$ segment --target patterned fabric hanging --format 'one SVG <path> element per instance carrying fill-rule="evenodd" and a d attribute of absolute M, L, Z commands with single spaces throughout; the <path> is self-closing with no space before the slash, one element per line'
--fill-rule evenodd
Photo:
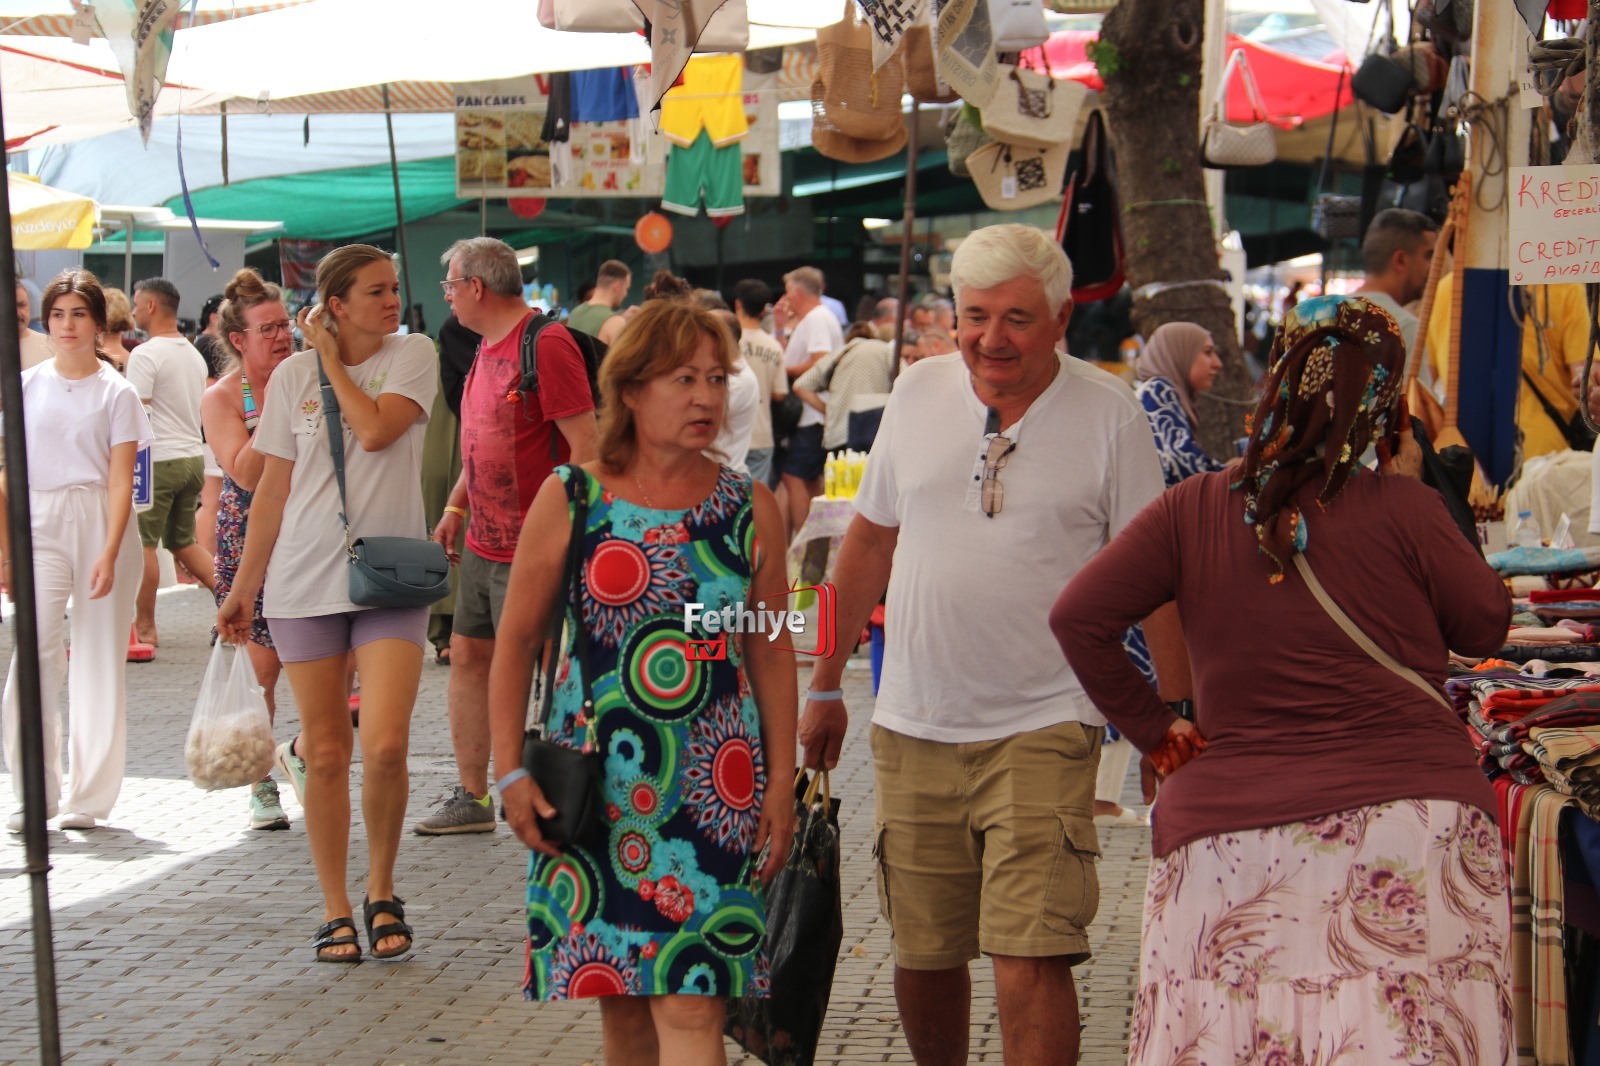
<path fill-rule="evenodd" d="M 927 0 L 857 0 L 873 33 L 873 71 L 882 67 L 898 49 L 907 30 L 923 19 Z"/>

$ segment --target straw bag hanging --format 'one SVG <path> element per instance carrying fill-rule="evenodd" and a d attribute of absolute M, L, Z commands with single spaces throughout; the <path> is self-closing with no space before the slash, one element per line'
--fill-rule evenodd
<path fill-rule="evenodd" d="M 981 110 L 984 131 L 994 140 L 1019 146 L 1048 147 L 1072 140 L 1079 110 L 1089 91 L 1082 85 L 1073 81 L 1053 78 L 1046 57 L 1044 73 L 1006 64 L 999 65 L 1001 80 L 992 98 Z"/>
<path fill-rule="evenodd" d="M 986 205 L 991 209 L 1001 211 L 1020 210 L 1060 201 L 1071 146 L 1064 141 L 1049 147 L 1024 147 L 995 142 L 973 153 L 966 162 L 972 179 Z"/>
<path fill-rule="evenodd" d="M 823 156 L 840 162 L 857 163 L 875 162 L 900 152 L 907 142 L 908 134 L 903 122 L 897 125 L 888 137 L 869 139 L 852 137 L 842 131 L 830 121 L 830 114 L 825 105 L 826 94 L 822 82 L 813 82 L 813 114 L 812 147 Z"/>
<path fill-rule="evenodd" d="M 1234 51 L 1224 69 L 1210 117 L 1206 121 L 1201 141 L 1202 166 L 1215 169 L 1248 168 L 1268 165 L 1276 159 L 1275 131 L 1267 121 L 1267 111 L 1243 48 Z M 1240 125 L 1229 124 L 1226 118 L 1226 98 L 1233 71 L 1236 65 L 1240 71 L 1252 106 L 1253 122 Z"/>
<path fill-rule="evenodd" d="M 943 79 L 939 73 L 931 30 L 925 26 L 916 26 L 906 31 L 901 49 L 905 65 L 906 89 L 913 99 L 923 104 L 939 104 L 956 102 L 961 97 Z"/>
<path fill-rule="evenodd" d="M 899 100 L 904 83 L 903 52 L 898 52 L 874 72 L 872 61 L 872 31 L 869 24 L 856 18 L 855 0 L 846 0 L 843 20 L 817 31 L 817 48 L 819 67 L 820 107 L 833 131 L 846 137 L 862 141 L 891 141 L 898 136 L 903 145 L 905 134 Z M 818 105 L 814 88 L 814 114 Z"/>
<path fill-rule="evenodd" d="M 945 126 L 948 166 L 952 175 L 964 178 L 972 177 L 968 168 L 968 161 L 972 154 L 992 141 L 982 127 L 979 110 L 967 103 L 951 110 Z"/>

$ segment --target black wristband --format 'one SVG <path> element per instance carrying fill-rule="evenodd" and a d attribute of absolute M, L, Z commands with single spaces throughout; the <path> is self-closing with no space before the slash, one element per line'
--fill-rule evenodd
<path fill-rule="evenodd" d="M 1194 700 L 1191 698 L 1167 702 L 1166 706 L 1176 715 L 1180 718 L 1191 723 L 1195 720 Z"/>

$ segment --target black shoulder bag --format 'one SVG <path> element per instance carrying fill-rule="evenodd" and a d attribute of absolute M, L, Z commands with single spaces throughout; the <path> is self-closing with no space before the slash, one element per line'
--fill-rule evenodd
<path fill-rule="evenodd" d="M 572 466 L 573 501 L 572 525 L 563 574 L 562 595 L 552 612 L 547 653 L 543 675 L 539 723 L 526 729 L 521 764 L 557 812 L 553 819 L 537 818 L 542 837 L 560 846 L 594 840 L 600 828 L 602 755 L 598 752 L 576 749 L 545 739 L 549 729 L 567 607 L 572 607 L 574 634 L 572 657 L 578 666 L 582 689 L 582 715 L 592 729 L 594 710 L 589 666 L 588 637 L 579 589 L 588 501 L 588 477 L 578 467 Z"/>
<path fill-rule="evenodd" d="M 319 354 L 318 367 L 330 451 L 341 500 L 340 518 L 345 531 L 345 549 L 348 556 L 348 597 L 354 605 L 377 608 L 427 607 L 450 593 L 448 557 L 443 546 L 429 539 L 390 536 L 351 538 L 347 515 L 344 442 L 340 408 L 334 391 L 321 365 Z"/>

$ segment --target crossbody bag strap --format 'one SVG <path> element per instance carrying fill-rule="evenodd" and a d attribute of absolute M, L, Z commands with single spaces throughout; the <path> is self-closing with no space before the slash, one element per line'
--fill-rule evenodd
<path fill-rule="evenodd" d="M 553 706 L 553 696 L 561 649 L 561 637 L 569 606 L 573 612 L 574 638 L 574 657 L 578 664 L 583 696 L 583 712 L 586 720 L 592 720 L 593 699 L 589 673 L 588 636 L 582 610 L 582 599 L 579 594 L 583 541 L 587 519 L 589 486 L 587 474 L 574 465 L 572 470 L 573 501 L 571 528 L 563 572 L 563 594 L 553 610 L 548 637 L 551 645 L 544 678 L 540 719 L 541 733 L 548 737 Z"/>
<path fill-rule="evenodd" d="M 1357 645 L 1378 663 L 1416 686 L 1445 707 L 1453 710 L 1451 703 L 1438 690 L 1415 671 L 1397 661 L 1372 641 L 1336 603 L 1316 577 L 1302 553 L 1296 552 L 1293 557 L 1294 564 L 1313 595 L 1326 612 Z"/>
<path fill-rule="evenodd" d="M 327 433 L 332 462 L 339 491 L 341 504 L 339 516 L 344 529 L 346 552 L 352 559 L 356 557 L 351 538 L 347 514 L 348 508 L 346 492 L 345 461 L 345 449 L 341 421 L 341 411 L 335 392 L 322 366 L 320 352 L 317 357 L 318 372 L 323 402 L 323 410 L 327 426 Z"/>
<path fill-rule="evenodd" d="M 1581 420 L 1581 413 L 1577 414 L 1571 419 L 1564 417 L 1550 400 L 1544 395 L 1537 382 L 1524 368 L 1521 372 L 1525 381 L 1539 402 L 1549 418 L 1564 435 L 1571 429 L 1573 425 Z"/>

